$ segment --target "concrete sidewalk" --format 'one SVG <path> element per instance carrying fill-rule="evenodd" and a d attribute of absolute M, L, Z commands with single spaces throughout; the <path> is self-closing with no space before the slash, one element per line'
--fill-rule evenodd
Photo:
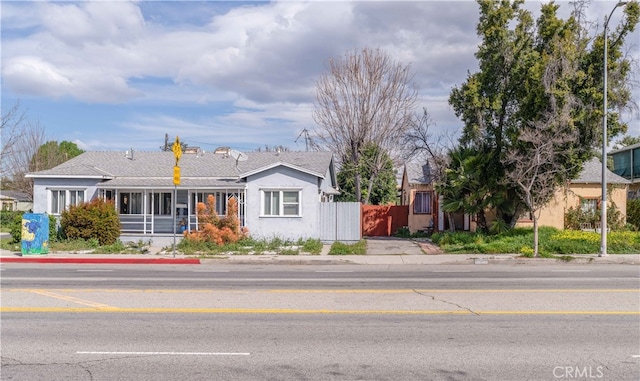
<path fill-rule="evenodd" d="M 445 254 L 428 240 L 416 240 L 392 237 L 367 238 L 367 253 L 363 255 L 328 255 L 330 245 L 325 245 L 320 255 L 283 255 L 271 254 L 249 255 L 218 255 L 204 258 L 176 253 L 175 257 L 172 252 L 165 252 L 159 247 L 150 247 L 150 254 L 114 254 L 68 253 L 57 252 L 44 255 L 32 255 L 26 256 L 5 250 L 0 250 L 0 262 L 37 263 L 127 264 L 197 264 L 210 265 L 223 263 L 244 264 L 346 264 L 397 265 L 447 265 L 451 264 L 470 265 L 495 264 L 516 265 L 536 265 L 548 263 L 557 263 L 561 260 L 554 258 L 524 258 L 516 254 Z M 574 258 L 570 263 L 592 264 L 640 264 L 640 254 L 620 255 L 609 255 L 605 257 L 599 257 L 595 254 L 570 256 Z"/>

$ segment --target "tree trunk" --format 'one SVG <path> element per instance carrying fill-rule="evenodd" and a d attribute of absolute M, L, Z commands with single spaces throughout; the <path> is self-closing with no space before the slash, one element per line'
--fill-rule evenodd
<path fill-rule="evenodd" d="M 485 233 L 489 232 L 488 231 L 485 213 L 482 209 L 477 213 L 477 228 L 480 232 Z"/>
<path fill-rule="evenodd" d="M 532 212 L 533 223 L 534 237 L 533 247 L 534 253 L 534 257 L 538 257 L 539 256 L 538 247 L 538 219 L 535 212 Z"/>
<path fill-rule="evenodd" d="M 355 166 L 354 175 L 355 175 L 354 182 L 354 188 L 355 197 L 357 201 L 362 203 L 361 180 L 361 176 L 360 172 L 359 163 L 360 158 L 359 149 L 357 145 L 352 144 L 352 148 L 351 156 L 352 162 Z"/>
<path fill-rule="evenodd" d="M 453 233 L 454 231 L 455 233 L 455 220 L 453 214 L 454 213 L 449 212 L 448 211 L 447 216 L 449 223 L 449 231 Z"/>
<path fill-rule="evenodd" d="M 373 189 L 374 178 L 373 174 L 372 177 L 368 179 L 367 184 L 367 192 L 364 198 L 363 203 L 363 204 L 368 205 L 369 205 L 370 201 L 371 193 Z"/>

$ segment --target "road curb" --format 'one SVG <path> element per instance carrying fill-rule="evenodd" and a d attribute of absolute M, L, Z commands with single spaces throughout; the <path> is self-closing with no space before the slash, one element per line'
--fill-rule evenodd
<path fill-rule="evenodd" d="M 194 258 L 180 258 L 176 259 L 168 258 L 50 258 L 24 257 L 8 258 L 0 258 L 0 263 L 55 263 L 62 264 L 66 263 L 71 264 L 201 264 L 200 259 Z"/>

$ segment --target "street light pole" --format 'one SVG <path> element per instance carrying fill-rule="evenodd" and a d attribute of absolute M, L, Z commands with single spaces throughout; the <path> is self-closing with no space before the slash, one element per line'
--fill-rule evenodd
<path fill-rule="evenodd" d="M 626 5 L 629 2 L 623 1 L 619 1 L 614 7 L 609 15 L 605 20 L 604 29 L 604 67 L 603 112 L 603 131 L 602 154 L 602 178 L 601 183 L 602 191 L 601 214 L 601 245 L 599 257 L 607 256 L 607 182 L 606 177 L 607 165 L 606 167 L 607 159 L 606 153 L 607 149 L 607 96 L 608 88 L 607 79 L 608 71 L 607 67 L 608 59 L 608 53 L 607 49 L 608 41 L 607 33 L 608 23 L 614 12 L 618 7 Z"/>

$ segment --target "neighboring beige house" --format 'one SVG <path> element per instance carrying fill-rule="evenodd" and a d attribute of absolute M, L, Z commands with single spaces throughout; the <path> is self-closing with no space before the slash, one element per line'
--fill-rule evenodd
<path fill-rule="evenodd" d="M 400 196 L 400 205 L 409 205 L 408 212 L 408 227 L 411 233 L 428 230 L 441 231 L 448 229 L 446 218 L 438 206 L 438 199 L 433 187 L 429 164 L 406 163 L 403 168 Z M 578 178 L 572 181 L 566 188 L 562 187 L 558 189 L 552 201 L 540 211 L 539 226 L 549 226 L 564 230 L 564 217 L 569 208 L 579 206 L 585 210 L 597 210 L 602 199 L 601 182 L 601 162 L 595 158 L 584 164 L 583 169 Z M 610 190 L 608 194 L 608 204 L 614 203 L 620 212 L 624 222 L 626 222 L 626 214 L 627 194 L 630 181 L 607 170 L 608 186 Z M 477 223 L 472 216 L 456 212 L 454 219 L 456 230 L 475 231 Z M 529 218 L 521 218 L 515 226 L 522 227 L 532 227 L 533 221 Z M 487 222 L 489 226 L 495 218 L 495 213 L 489 209 L 486 213 Z"/>
<path fill-rule="evenodd" d="M 412 234 L 418 231 L 433 230 L 437 225 L 437 204 L 431 176 L 431 169 L 428 163 L 421 164 L 415 163 L 406 163 L 403 171 L 401 187 L 401 205 L 408 205 L 408 228 Z"/>
<path fill-rule="evenodd" d="M 0 190 L 0 210 L 9 211 L 27 211 L 32 210 L 33 204 L 29 197 L 26 193 L 16 191 L 6 190 Z"/>
<path fill-rule="evenodd" d="M 561 188 L 557 190 L 554 199 L 540 211 L 539 226 L 549 226 L 564 230 L 564 217 L 567 210 L 572 207 L 581 207 L 585 210 L 596 210 L 601 202 L 602 198 L 602 189 L 601 185 L 602 173 L 602 163 L 595 158 L 585 163 L 580 176 L 569 184 L 567 188 Z M 627 192 L 630 181 L 607 170 L 607 182 L 610 192 L 607 197 L 608 204 L 614 203 L 621 213 L 623 219 L 626 223 L 626 212 Z M 524 217 L 517 222 L 518 227 L 529 227 L 533 225 L 533 220 Z M 584 227 L 594 229 L 597 227 Z"/>

